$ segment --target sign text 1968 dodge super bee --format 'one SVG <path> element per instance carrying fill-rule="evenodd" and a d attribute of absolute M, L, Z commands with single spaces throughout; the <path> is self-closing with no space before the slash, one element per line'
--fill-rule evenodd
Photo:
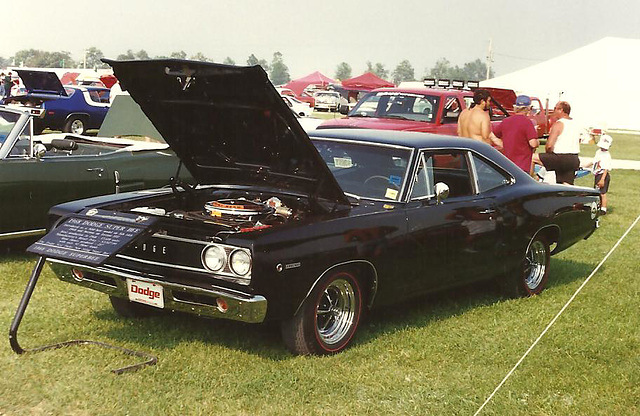
<path fill-rule="evenodd" d="M 172 189 L 126 193 L 59 205 L 49 211 L 56 245 L 71 235 L 94 235 L 81 227 L 109 232 L 124 230 L 117 249 L 98 255 L 89 246 L 74 245 L 81 252 L 63 256 L 41 244 L 38 253 L 46 257 L 61 280 L 107 293 L 117 313 L 130 317 L 161 309 L 255 323 L 270 320 L 280 321 L 285 345 L 297 354 L 326 354 L 343 350 L 353 339 L 365 309 L 384 306 L 433 291 L 494 278 L 511 294 L 524 296 L 541 293 L 550 275 L 550 256 L 591 235 L 597 226 L 598 194 L 589 188 L 537 183 L 497 151 L 478 141 L 419 133 L 369 130 L 328 130 L 305 133 L 259 67 L 241 67 L 173 60 L 109 62 L 120 80 L 198 182 L 198 186 L 174 185 Z"/>

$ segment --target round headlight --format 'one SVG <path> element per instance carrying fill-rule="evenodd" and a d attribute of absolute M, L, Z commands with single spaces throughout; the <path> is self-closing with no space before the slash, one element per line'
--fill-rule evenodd
<path fill-rule="evenodd" d="M 222 269 L 225 265 L 226 255 L 225 250 L 218 246 L 210 246 L 204 250 L 202 257 L 202 261 L 204 266 L 208 269 L 212 271 L 218 271 Z"/>
<path fill-rule="evenodd" d="M 246 275 L 249 271 L 251 267 L 251 260 L 250 255 L 246 252 L 242 250 L 236 250 L 231 254 L 230 261 L 230 265 L 233 272 L 241 276 Z"/>

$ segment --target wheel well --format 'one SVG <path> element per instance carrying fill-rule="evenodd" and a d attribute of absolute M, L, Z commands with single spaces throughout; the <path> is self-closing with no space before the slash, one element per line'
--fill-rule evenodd
<path fill-rule="evenodd" d="M 86 121 L 89 117 L 89 115 L 85 113 L 72 113 L 68 115 L 65 120 L 65 123 L 74 118 L 77 118 L 82 120 L 86 122 Z"/>
<path fill-rule="evenodd" d="M 534 237 L 538 235 L 543 237 L 548 241 L 550 249 L 552 255 L 559 241 L 560 235 L 560 228 L 555 225 L 549 225 L 537 231 L 534 235 Z"/>
<path fill-rule="evenodd" d="M 318 283 L 323 277 L 330 273 L 335 273 L 339 271 L 344 271 L 353 274 L 358 280 L 361 286 L 363 299 L 362 303 L 370 309 L 372 305 L 377 291 L 378 279 L 377 272 L 373 264 L 365 260 L 353 260 L 342 263 L 336 264 L 328 268 L 322 273 L 318 277 L 310 288 L 305 297 L 301 301 L 296 309 L 295 314 L 301 308 L 303 303 L 307 299 Z"/>
<path fill-rule="evenodd" d="M 346 270 L 353 272 L 361 284 L 361 288 L 363 291 L 363 304 L 370 308 L 371 308 L 377 292 L 378 278 L 375 268 L 370 262 L 358 262 L 345 267 Z"/>

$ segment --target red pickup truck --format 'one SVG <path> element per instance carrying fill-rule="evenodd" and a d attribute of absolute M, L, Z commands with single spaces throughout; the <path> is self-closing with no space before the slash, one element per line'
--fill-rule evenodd
<path fill-rule="evenodd" d="M 448 135 L 457 135 L 457 122 L 460 112 L 471 105 L 473 98 L 473 91 L 465 89 L 443 88 L 431 88 L 415 86 L 376 89 L 364 96 L 350 112 L 346 106 L 341 106 L 340 112 L 348 116 L 344 118 L 328 120 L 319 125 L 317 129 L 344 128 L 356 128 L 411 131 L 443 134 Z M 491 88 L 492 97 L 491 120 L 494 125 L 513 113 L 513 105 L 516 96 L 512 90 L 506 90 Z M 548 132 L 548 122 L 535 121 L 540 137 Z M 502 104 L 501 100 L 505 101 L 506 107 Z"/>

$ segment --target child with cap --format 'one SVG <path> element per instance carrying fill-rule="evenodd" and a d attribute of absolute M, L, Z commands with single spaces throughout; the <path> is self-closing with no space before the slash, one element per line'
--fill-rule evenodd
<path fill-rule="evenodd" d="M 607 134 L 603 134 L 597 144 L 598 148 L 595 154 L 593 161 L 588 164 L 588 166 L 593 165 L 593 172 L 595 176 L 594 185 L 595 188 L 600 190 L 600 203 L 601 201 L 600 215 L 605 215 L 607 212 L 607 198 L 606 194 L 610 183 L 610 172 L 612 169 L 612 158 L 609 149 L 613 140 L 611 136 Z"/>

